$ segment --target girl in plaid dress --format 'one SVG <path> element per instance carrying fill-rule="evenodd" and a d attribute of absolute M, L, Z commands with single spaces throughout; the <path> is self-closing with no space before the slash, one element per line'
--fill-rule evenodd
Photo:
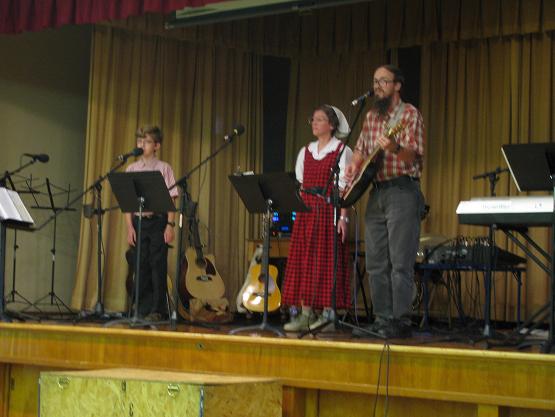
<path fill-rule="evenodd" d="M 312 209 L 308 212 L 298 213 L 294 224 L 286 270 L 282 298 L 285 305 L 302 308 L 301 313 L 292 316 L 291 321 L 284 325 L 285 331 L 300 331 L 317 327 L 328 321 L 333 320 L 332 302 L 334 249 L 333 244 L 335 230 L 333 215 L 333 208 L 323 196 L 314 193 L 302 192 L 304 203 Z M 324 190 L 337 157 L 345 145 L 337 138 L 346 136 L 349 132 L 349 126 L 342 112 L 333 106 L 323 105 L 314 110 L 310 123 L 315 140 L 300 150 L 296 163 L 296 176 L 304 190 L 319 190 L 326 191 L 326 196 L 331 196 L 331 188 Z M 347 209 L 341 209 L 341 214 L 337 222 L 338 244 L 338 259 L 336 297 L 336 308 L 346 308 L 349 304 L 349 253 L 346 241 L 349 220 Z M 353 152 L 347 147 L 340 158 L 340 189 L 345 185 L 341 178 L 345 167 L 350 161 Z M 332 322 L 324 331 L 332 331 L 334 327 Z M 322 312 L 318 317 L 313 311 L 313 308 Z"/>

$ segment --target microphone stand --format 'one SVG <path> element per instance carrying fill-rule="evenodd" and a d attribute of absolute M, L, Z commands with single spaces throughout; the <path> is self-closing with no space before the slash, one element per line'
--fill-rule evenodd
<path fill-rule="evenodd" d="M 485 292 L 484 315 L 484 326 L 482 334 L 485 338 L 489 338 L 494 337 L 494 331 L 491 325 L 491 300 L 492 276 L 496 266 L 495 251 L 495 231 L 497 228 L 497 224 L 490 224 L 488 227 L 488 240 L 489 246 L 488 261 L 486 265 L 484 280 Z M 499 173 L 508 172 L 508 168 L 503 169 L 498 167 L 494 170 L 473 176 L 473 180 L 481 179 L 484 178 L 489 180 L 489 186 L 490 196 L 495 198 L 495 188 L 496 184 L 499 180 Z"/>
<path fill-rule="evenodd" d="M 11 176 L 21 171 L 31 165 L 37 162 L 37 160 L 36 159 L 32 159 L 32 160 L 22 165 L 16 169 L 12 171 L 5 171 L 5 172 L 2 178 L 0 178 L 0 187 L 6 187 L 6 180 L 10 180 L 11 183 Z"/>
<path fill-rule="evenodd" d="M 54 211 L 54 213 L 44 222 L 34 230 L 40 230 L 57 218 L 60 213 L 70 210 L 75 203 L 83 198 L 83 196 L 93 189 L 97 190 L 99 196 L 100 196 L 101 186 L 102 182 L 106 179 L 108 175 L 116 171 L 126 163 L 127 158 L 124 158 L 110 169 L 106 174 L 102 175 L 92 184 L 84 190 L 77 196 L 66 204 L 64 207 Z M 97 279 L 97 301 L 95 306 L 93 315 L 103 320 L 107 318 L 104 311 L 103 301 L 102 278 L 101 261 L 98 262 Z M 99 220 L 98 225 L 98 244 L 100 245 L 102 241 L 102 225 L 101 216 L 103 212 L 99 205 L 101 205 L 100 198 L 97 199 Z M 80 318 L 91 317 L 86 315 L 83 309 L 80 314 Z M 100 250 L 100 247 L 96 249 Z"/>
<path fill-rule="evenodd" d="M 187 181 L 191 175 L 212 159 L 226 147 L 231 144 L 234 135 L 230 135 L 223 144 L 219 147 L 211 154 L 191 169 L 174 183 L 169 189 L 170 190 L 176 187 L 180 187 L 181 193 L 179 207 L 177 211 L 179 216 L 178 225 L 176 268 L 173 289 L 173 308 L 170 317 L 170 324 L 171 330 L 176 330 L 178 305 L 180 301 L 179 296 L 178 286 L 182 271 L 182 261 L 183 239 L 183 215 L 186 209 L 190 209 L 192 203 L 188 188 Z M 193 322 L 196 324 L 205 327 L 215 327 L 205 323 Z"/>
<path fill-rule="evenodd" d="M 331 204 L 333 208 L 333 273 L 332 294 L 331 298 L 332 304 L 332 319 L 328 320 L 316 327 L 300 333 L 298 338 L 302 338 L 309 333 L 314 334 L 318 333 L 332 322 L 336 328 L 343 326 L 354 328 L 359 328 L 339 319 L 337 313 L 337 281 L 338 259 L 338 238 L 337 223 L 339 216 L 339 212 L 341 208 L 341 200 L 339 196 L 339 178 L 340 170 L 339 163 L 352 135 L 352 129 L 358 121 L 365 105 L 365 100 L 361 100 L 356 114 L 348 135 L 345 139 L 344 146 L 338 154 L 335 161 L 326 185 L 320 196 L 329 204 Z M 331 185 L 332 188 L 331 193 L 331 198 L 327 198 L 328 191 Z M 377 334 L 372 333 L 368 331 L 368 333 L 378 337 L 382 337 Z M 360 329 L 366 332 L 366 329 Z"/>

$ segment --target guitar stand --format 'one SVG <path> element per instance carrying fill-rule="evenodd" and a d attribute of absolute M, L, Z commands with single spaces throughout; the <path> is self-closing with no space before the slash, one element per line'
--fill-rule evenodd
<path fill-rule="evenodd" d="M 179 292 L 179 280 L 182 274 L 183 248 L 183 214 L 187 212 L 187 218 L 193 217 L 196 209 L 196 203 L 192 202 L 191 196 L 188 191 L 187 181 L 191 174 L 197 170 L 206 162 L 217 154 L 223 147 L 227 146 L 230 142 L 226 142 L 216 151 L 204 160 L 182 177 L 176 181 L 170 190 L 175 187 L 180 187 L 181 191 L 181 195 L 179 207 L 177 211 L 179 215 L 177 234 L 177 250 L 175 276 L 173 283 L 173 294 L 168 295 L 168 299 L 172 299 L 172 303 L 167 304 L 172 307 L 169 316 L 170 329 L 174 331 L 177 329 L 178 313 L 179 307 L 181 302 Z M 181 321 L 188 325 L 211 329 L 219 329 L 218 325 L 210 323 L 188 320 L 181 313 Z M 186 310 L 184 305 L 182 309 Z"/>
<path fill-rule="evenodd" d="M 190 196 L 187 190 L 187 181 L 189 177 L 212 159 L 226 147 L 231 144 L 234 136 L 241 135 L 244 131 L 244 126 L 238 125 L 233 135 L 229 135 L 222 145 L 191 169 L 174 183 L 169 189 L 170 190 L 176 187 L 180 187 L 182 191 L 179 210 L 178 235 L 178 239 L 176 269 L 173 288 L 173 309 L 170 315 L 170 324 L 171 330 L 175 331 L 176 329 L 178 308 L 179 302 L 178 281 L 181 276 L 181 265 L 183 244 L 182 239 L 182 226 L 183 214 L 187 205 L 191 202 Z M 212 328 L 213 327 L 210 323 L 188 322 L 193 325 Z"/>

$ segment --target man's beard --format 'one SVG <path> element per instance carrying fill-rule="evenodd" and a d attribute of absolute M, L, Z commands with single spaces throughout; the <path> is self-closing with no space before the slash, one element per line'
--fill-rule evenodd
<path fill-rule="evenodd" d="M 383 116 L 387 115 L 392 102 L 392 96 L 389 96 L 375 100 L 373 104 L 372 103 L 372 107 L 379 115 Z"/>

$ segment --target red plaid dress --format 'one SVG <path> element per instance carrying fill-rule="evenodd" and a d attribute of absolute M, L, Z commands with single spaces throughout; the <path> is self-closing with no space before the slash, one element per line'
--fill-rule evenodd
<path fill-rule="evenodd" d="M 331 307 L 331 302 L 333 283 L 333 208 L 319 197 L 303 193 L 303 200 L 313 211 L 302 213 L 298 213 L 293 228 L 289 253 L 286 269 L 282 298 L 285 305 L 298 305 L 302 304 L 316 308 Z M 314 159 L 311 152 L 306 147 L 304 161 L 303 188 L 322 187 L 326 185 L 330 171 L 341 148 L 341 146 L 321 160 Z M 338 260 L 336 308 L 344 308 L 349 306 L 349 271 L 350 267 L 348 246 L 341 243 L 340 237 L 338 237 Z"/>

